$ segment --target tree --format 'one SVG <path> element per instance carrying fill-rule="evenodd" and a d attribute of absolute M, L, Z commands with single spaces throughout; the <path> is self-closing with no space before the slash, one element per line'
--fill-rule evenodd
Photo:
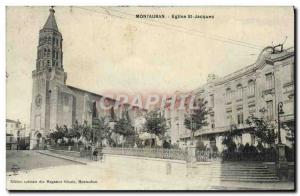
<path fill-rule="evenodd" d="M 52 132 L 48 135 L 48 138 L 52 139 L 52 141 L 53 139 L 56 145 L 59 139 L 63 139 L 64 136 L 65 138 L 66 132 L 65 134 L 64 128 L 57 125 L 56 126 L 56 130 Z"/>
<path fill-rule="evenodd" d="M 121 119 L 117 121 L 114 128 L 114 132 L 115 132 L 122 135 L 127 136 L 134 135 L 134 128 L 129 121 L 124 118 L 121 118 Z"/>
<path fill-rule="evenodd" d="M 125 139 L 122 143 L 123 145 L 124 143 L 128 137 L 133 136 L 134 136 L 135 132 L 134 133 L 134 128 L 131 124 L 129 120 L 125 118 L 120 118 L 122 119 L 119 119 L 116 123 L 114 127 L 114 130 L 113 131 L 118 134 L 123 136 Z"/>
<path fill-rule="evenodd" d="M 294 148 L 295 138 L 295 125 L 293 124 L 290 125 L 286 123 L 285 124 L 284 122 L 283 127 L 286 131 L 287 129 L 286 138 L 290 143 L 291 141 L 292 147 L 293 148 Z"/>
<path fill-rule="evenodd" d="M 162 116 L 160 112 L 155 110 L 148 113 L 145 117 L 146 121 L 144 127 L 145 132 L 156 135 L 157 136 L 161 139 L 163 139 L 165 132 L 167 128 L 166 119 Z"/>
<path fill-rule="evenodd" d="M 93 132 L 92 127 L 88 125 L 85 123 L 84 124 L 82 128 L 82 137 L 86 139 L 88 142 L 92 142 L 93 136 Z"/>
<path fill-rule="evenodd" d="M 238 135 L 239 131 L 236 126 L 237 125 L 233 124 L 229 126 L 231 127 L 230 128 L 229 130 L 225 132 L 224 137 L 222 143 L 224 145 L 227 147 L 228 152 L 234 152 L 236 149 L 236 145 L 233 139 L 234 137 Z"/>
<path fill-rule="evenodd" d="M 246 122 L 249 126 L 253 127 L 253 132 L 256 137 L 262 140 L 260 141 L 262 142 L 270 145 L 274 144 L 277 137 L 277 133 L 275 133 L 274 128 L 275 128 L 274 124 L 271 123 L 271 121 L 268 121 L 263 118 L 259 118 L 252 115 L 253 116 L 249 116 L 246 120 Z"/>
<path fill-rule="evenodd" d="M 191 140 L 193 144 L 194 136 L 195 132 L 203 127 L 208 125 L 207 121 L 207 117 L 208 112 L 206 109 L 207 100 L 205 102 L 203 98 L 198 99 L 200 100 L 194 102 L 194 104 L 193 104 L 195 109 L 192 109 L 189 114 L 185 115 L 185 117 L 184 124 L 187 129 L 191 130 Z"/>

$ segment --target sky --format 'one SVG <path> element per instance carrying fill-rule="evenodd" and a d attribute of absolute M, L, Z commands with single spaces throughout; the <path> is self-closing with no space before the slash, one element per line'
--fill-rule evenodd
<path fill-rule="evenodd" d="M 264 47 L 281 43 L 287 38 L 284 44 L 285 48 L 292 47 L 294 42 L 294 13 L 292 7 L 77 7 L 66 6 L 54 8 L 58 27 L 63 36 L 64 69 L 68 76 L 66 84 L 104 95 L 108 93 L 145 94 L 150 92 L 171 94 L 175 91 L 190 91 L 205 84 L 208 74 L 213 73 L 221 77 L 231 73 L 255 62 L 259 53 Z M 6 70 L 7 74 L 6 85 L 7 102 L 6 106 L 7 118 L 20 120 L 28 125 L 30 118 L 30 111 L 32 83 L 32 72 L 35 68 L 35 62 L 37 55 L 38 33 L 45 23 L 49 13 L 49 7 L 6 7 Z M 171 15 L 214 15 L 213 19 L 199 19 L 195 18 L 175 19 Z M 165 19 L 136 19 L 135 14 L 165 14 Z M 246 45 L 251 47 L 241 46 Z"/>

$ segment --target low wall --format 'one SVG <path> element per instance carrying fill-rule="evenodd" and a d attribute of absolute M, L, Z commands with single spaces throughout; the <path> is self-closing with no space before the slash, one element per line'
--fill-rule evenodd
<path fill-rule="evenodd" d="M 61 150 L 47 149 L 50 151 L 54 153 L 65 155 L 75 157 L 80 157 L 80 152 L 74 151 L 69 151 Z"/>

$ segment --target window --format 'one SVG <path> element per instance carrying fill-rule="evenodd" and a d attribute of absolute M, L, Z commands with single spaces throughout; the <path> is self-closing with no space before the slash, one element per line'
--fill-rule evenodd
<path fill-rule="evenodd" d="M 211 107 L 214 107 L 214 95 L 212 95 L 214 94 L 210 95 Z"/>
<path fill-rule="evenodd" d="M 230 103 L 231 101 L 231 90 L 232 89 L 228 88 L 226 90 L 225 100 L 226 98 L 226 103 Z"/>
<path fill-rule="evenodd" d="M 248 83 L 248 96 L 254 96 L 255 94 L 255 82 L 252 80 L 251 79 Z"/>
<path fill-rule="evenodd" d="M 50 60 L 47 60 L 47 66 L 50 66 Z"/>
<path fill-rule="evenodd" d="M 252 115 L 253 113 L 253 116 L 256 110 L 255 108 L 255 104 L 251 105 L 249 105 L 248 108 L 249 111 L 249 115 Z"/>
<path fill-rule="evenodd" d="M 274 88 L 273 73 L 270 73 L 266 74 L 266 89 L 270 89 Z"/>
<path fill-rule="evenodd" d="M 97 118 L 97 108 L 95 100 L 92 104 L 92 116 L 93 118 Z"/>
<path fill-rule="evenodd" d="M 46 57 L 47 55 L 47 49 L 45 47 L 44 51 L 44 55 L 42 56 Z"/>
<path fill-rule="evenodd" d="M 55 58 L 56 53 L 54 49 L 52 51 L 52 58 Z"/>
<path fill-rule="evenodd" d="M 229 125 L 232 124 L 232 112 L 231 111 L 227 111 L 226 114 L 227 121 Z"/>
<path fill-rule="evenodd" d="M 272 120 L 273 118 L 273 101 L 272 100 L 270 101 L 265 102 L 267 103 L 267 118 L 268 120 Z"/>
<path fill-rule="evenodd" d="M 238 84 L 237 87 L 237 99 L 242 99 L 243 97 L 243 89 L 241 84 Z"/>
<path fill-rule="evenodd" d="M 47 51 L 47 57 L 50 57 L 51 52 L 49 48 Z"/>
<path fill-rule="evenodd" d="M 237 123 L 239 124 L 243 124 L 243 112 L 241 109 L 237 111 Z"/>
<path fill-rule="evenodd" d="M 40 62 L 37 62 L 37 70 L 41 69 L 40 68 Z"/>

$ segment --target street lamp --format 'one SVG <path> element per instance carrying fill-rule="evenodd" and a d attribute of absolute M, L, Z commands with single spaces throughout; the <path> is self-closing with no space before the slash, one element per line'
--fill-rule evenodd
<path fill-rule="evenodd" d="M 283 108 L 283 102 L 279 102 L 278 105 L 277 110 L 278 110 L 277 114 L 278 112 L 278 144 L 281 144 L 281 139 L 280 124 L 280 115 L 283 114 L 284 114 L 284 112 L 282 108 Z"/>

